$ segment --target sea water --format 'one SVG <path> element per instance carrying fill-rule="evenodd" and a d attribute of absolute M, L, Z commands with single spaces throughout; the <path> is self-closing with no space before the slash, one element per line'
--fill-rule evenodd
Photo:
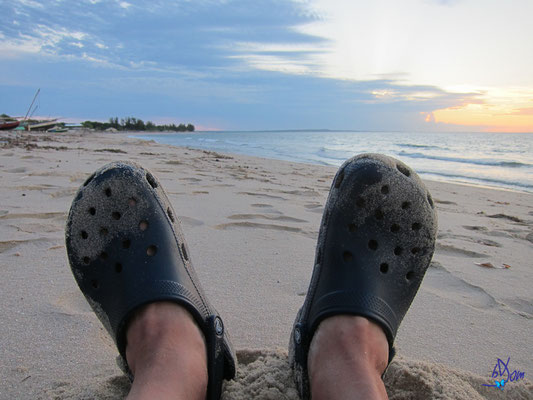
<path fill-rule="evenodd" d="M 372 152 L 387 154 L 403 161 L 417 171 L 423 178 L 529 192 L 533 193 L 533 134 L 521 133 L 423 133 L 385 132 L 323 131 L 265 131 L 243 132 L 219 131 L 167 134 L 134 135 L 136 137 L 165 144 L 230 153 L 240 154 L 305 163 L 309 163 L 338 166 L 345 160 L 359 153 Z"/>

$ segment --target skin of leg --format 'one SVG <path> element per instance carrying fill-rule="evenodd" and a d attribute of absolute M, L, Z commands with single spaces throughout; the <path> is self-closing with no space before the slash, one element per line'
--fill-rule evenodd
<path fill-rule="evenodd" d="M 308 367 L 312 400 L 333 399 L 387 399 L 388 397 L 381 377 L 387 365 L 389 348 L 386 337 L 381 327 L 372 321 L 360 316 L 338 315 L 326 319 L 321 322 L 315 333 L 311 342 L 308 358 Z"/>
<path fill-rule="evenodd" d="M 206 343 L 202 333 L 190 314 L 180 305 L 170 302 L 159 302 L 149 304 L 141 308 L 130 321 L 127 331 L 127 338 L 126 357 L 134 378 L 130 392 L 127 398 L 131 400 L 144 399 L 205 399 L 208 381 Z"/>

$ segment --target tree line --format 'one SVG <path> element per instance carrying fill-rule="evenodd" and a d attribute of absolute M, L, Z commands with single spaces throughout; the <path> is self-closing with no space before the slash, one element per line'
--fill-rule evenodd
<path fill-rule="evenodd" d="M 162 131 L 191 132 L 195 130 L 194 124 L 181 124 L 177 125 L 173 123 L 171 124 L 157 125 L 150 121 L 145 122 L 141 119 L 138 119 L 134 117 L 128 117 L 119 119 L 117 117 L 109 119 L 109 122 L 87 121 L 82 122 L 82 126 L 89 129 L 104 130 L 111 128 L 126 131 Z"/>

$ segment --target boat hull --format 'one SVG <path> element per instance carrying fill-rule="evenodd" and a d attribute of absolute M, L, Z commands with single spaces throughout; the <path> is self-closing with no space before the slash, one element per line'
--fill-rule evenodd
<path fill-rule="evenodd" d="M 0 130 L 10 130 L 15 128 L 19 126 L 20 122 L 18 121 L 11 121 L 7 122 L 0 122 Z"/>

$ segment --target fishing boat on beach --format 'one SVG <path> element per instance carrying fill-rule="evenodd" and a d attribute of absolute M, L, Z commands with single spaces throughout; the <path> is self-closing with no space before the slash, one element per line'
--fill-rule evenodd
<path fill-rule="evenodd" d="M 47 130 L 47 132 L 52 133 L 58 133 L 67 132 L 69 129 L 65 127 L 59 126 L 54 126 L 54 127 Z"/>
<path fill-rule="evenodd" d="M 16 121 L 10 120 L 0 120 L 0 130 L 10 130 L 15 128 L 19 126 L 20 124 L 20 122 L 15 120 Z"/>

